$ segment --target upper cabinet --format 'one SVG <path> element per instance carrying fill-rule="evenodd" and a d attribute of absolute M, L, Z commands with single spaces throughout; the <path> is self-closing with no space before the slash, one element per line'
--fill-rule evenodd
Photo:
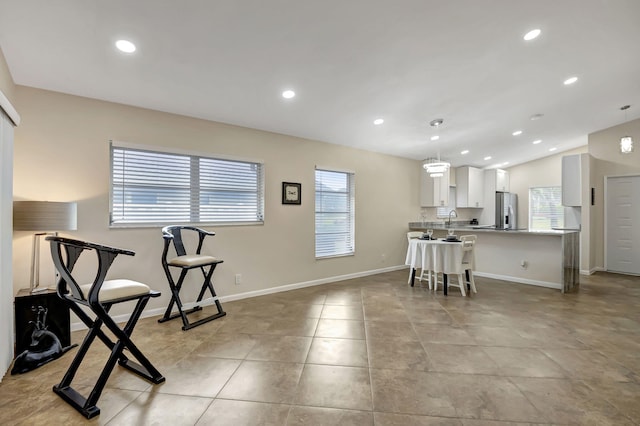
<path fill-rule="evenodd" d="M 500 169 L 491 169 L 485 171 L 485 186 L 489 188 L 493 192 L 509 192 L 510 188 L 509 179 L 509 175 L 508 171 Z"/>
<path fill-rule="evenodd" d="M 449 170 L 446 171 L 442 177 L 431 178 L 421 166 L 420 183 L 420 188 L 421 192 L 420 197 L 421 207 L 438 207 L 447 206 L 449 203 L 449 187 L 450 183 L 449 174 Z"/>
<path fill-rule="evenodd" d="M 484 207 L 480 217 L 480 225 L 495 225 L 495 208 L 496 192 L 509 192 L 510 188 L 509 183 L 509 175 L 508 171 L 500 169 L 490 169 L 484 171 L 484 186 L 483 190 L 484 196 Z"/>
<path fill-rule="evenodd" d="M 458 167 L 456 170 L 456 207 L 461 208 L 482 208 L 484 196 L 483 197 L 484 172 L 480 169 L 472 167 Z"/>
<path fill-rule="evenodd" d="M 562 205 L 569 207 L 577 207 L 582 206 L 583 198 L 588 199 L 588 195 L 582 194 L 589 189 L 583 189 L 582 182 L 589 182 L 589 173 L 590 155 L 585 153 L 563 156 L 562 159 Z"/>

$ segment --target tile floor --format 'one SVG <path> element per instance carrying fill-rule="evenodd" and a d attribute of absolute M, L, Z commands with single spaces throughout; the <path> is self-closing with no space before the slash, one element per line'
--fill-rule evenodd
<path fill-rule="evenodd" d="M 154 386 L 117 367 L 99 403 L 101 415 L 90 423 L 118 425 L 386 425 L 523 425 L 527 424 L 640 425 L 640 278 L 602 273 L 583 278 L 578 292 L 564 295 L 555 290 L 477 278 L 478 294 L 463 299 L 454 287 L 447 298 L 420 286 L 408 287 L 406 270 L 223 304 L 229 316 L 183 333 L 177 320 L 159 325 L 154 317 L 141 320 L 132 337 L 166 377 L 166 383 Z M 76 350 L 62 358 L 24 375 L 6 376 L 0 384 L 0 425 L 83 424 L 87 422 L 50 390 L 61 379 Z M 94 382 L 91 372 L 101 370 L 107 352 L 102 345 L 95 344 L 86 360 L 87 366 L 74 382 L 81 392 Z M 85 332 L 74 332 L 73 339 L 79 342 Z"/>

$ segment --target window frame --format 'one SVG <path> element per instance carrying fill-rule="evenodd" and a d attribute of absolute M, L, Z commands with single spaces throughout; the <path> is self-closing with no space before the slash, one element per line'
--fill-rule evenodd
<path fill-rule="evenodd" d="M 314 174 L 314 252 L 316 260 L 340 257 L 351 256 L 355 255 L 355 173 L 351 171 L 340 170 L 332 168 L 322 167 L 316 167 Z M 344 211 L 330 211 L 326 209 L 319 210 L 318 199 L 318 172 L 337 173 L 345 175 L 347 179 L 347 189 L 343 192 L 336 192 L 346 194 L 347 198 L 345 204 L 348 208 Z M 347 250 L 343 251 L 334 251 L 326 254 L 323 250 L 319 250 L 319 243 L 318 236 L 332 234 L 328 232 L 318 232 L 318 226 L 319 216 L 327 213 L 346 214 L 348 222 L 347 231 L 339 234 L 346 235 L 346 240 Z M 328 191 L 320 191 L 329 193 Z"/>
<path fill-rule="evenodd" d="M 216 154 L 152 146 L 148 146 L 110 140 L 109 145 L 110 168 L 109 177 L 109 228 L 142 228 L 163 226 L 169 224 L 177 224 L 207 226 L 229 226 L 264 225 L 265 199 L 265 188 L 264 163 L 260 160 L 235 157 Z M 182 171 L 189 174 L 189 185 L 181 190 L 188 190 L 189 195 L 188 220 L 164 219 L 160 217 L 142 221 L 132 221 L 131 218 L 114 222 L 114 206 L 116 187 L 125 185 L 116 183 L 114 176 L 115 170 L 114 150 L 125 150 L 152 154 L 185 157 L 185 162 L 189 162 L 189 168 Z M 204 183 L 200 187 L 201 179 L 199 172 L 201 160 L 205 160 L 239 163 L 254 165 L 257 169 L 255 184 L 257 188 L 255 192 L 256 201 L 255 206 L 256 220 L 197 220 L 204 205 L 200 204 L 200 191 L 208 186 Z M 154 188 L 161 188 L 157 184 Z"/>
<path fill-rule="evenodd" d="M 563 228 L 565 219 L 564 214 L 564 207 L 562 204 L 562 187 L 559 185 L 549 185 L 545 186 L 537 186 L 529 188 L 528 226 L 531 231 L 546 231 L 551 230 L 554 228 Z M 553 208 L 558 208 L 558 213 L 555 217 L 557 221 L 556 226 L 552 226 L 554 216 L 545 213 L 538 210 L 533 211 L 536 207 L 532 197 L 534 191 L 538 191 L 539 190 L 548 190 L 556 192 L 555 197 L 557 197 L 557 204 L 554 204 Z M 549 219 L 550 223 L 550 227 L 544 227 L 534 226 L 534 217 L 545 217 Z"/>

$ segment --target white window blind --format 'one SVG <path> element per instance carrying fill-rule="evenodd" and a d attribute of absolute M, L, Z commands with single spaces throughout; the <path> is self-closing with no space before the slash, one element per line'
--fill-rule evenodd
<path fill-rule="evenodd" d="M 448 218 L 451 211 L 455 209 L 456 205 L 456 187 L 450 186 L 449 189 L 449 201 L 448 206 L 440 207 L 436 207 L 436 218 Z"/>
<path fill-rule="evenodd" d="M 532 187 L 529 191 L 529 228 L 533 230 L 549 230 L 553 228 L 560 228 L 564 227 L 564 208 L 561 203 L 562 195 L 561 187 L 557 186 L 555 187 Z"/>
<path fill-rule="evenodd" d="M 355 235 L 354 231 L 355 215 L 354 175 L 351 173 L 316 169 L 315 175 L 315 251 L 316 258 L 350 255 L 355 252 Z"/>
<path fill-rule="evenodd" d="M 264 204 L 263 165 L 259 163 L 206 157 L 198 155 L 170 153 L 118 146 L 111 143 L 111 181 L 110 224 L 114 226 L 123 225 L 164 225 L 178 223 L 204 223 L 219 224 L 262 223 Z"/>

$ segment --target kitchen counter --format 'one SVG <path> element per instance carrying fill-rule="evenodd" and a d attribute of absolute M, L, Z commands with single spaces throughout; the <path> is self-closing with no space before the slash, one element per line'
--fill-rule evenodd
<path fill-rule="evenodd" d="M 409 229 L 413 231 L 425 231 L 429 229 L 444 231 L 452 229 L 456 232 L 475 233 L 482 233 L 486 232 L 499 233 L 513 233 L 522 234 L 545 235 L 554 235 L 556 236 L 579 232 L 579 230 L 570 229 L 554 230 L 533 230 L 526 228 L 520 228 L 513 230 L 497 229 L 491 226 L 460 224 L 452 224 L 449 226 L 441 223 L 435 224 L 424 224 L 421 222 L 409 222 Z"/>
<path fill-rule="evenodd" d="M 435 237 L 444 237 L 449 230 L 453 229 L 456 235 L 465 235 L 472 234 L 477 236 L 475 255 L 476 259 L 476 269 L 473 274 L 512 282 L 554 288 L 566 292 L 579 285 L 579 240 L 580 232 L 576 230 L 547 230 L 543 231 L 524 229 L 504 230 L 465 223 L 452 223 L 450 227 L 440 222 L 436 223 L 410 222 L 409 230 L 420 231 L 433 228 Z"/>

